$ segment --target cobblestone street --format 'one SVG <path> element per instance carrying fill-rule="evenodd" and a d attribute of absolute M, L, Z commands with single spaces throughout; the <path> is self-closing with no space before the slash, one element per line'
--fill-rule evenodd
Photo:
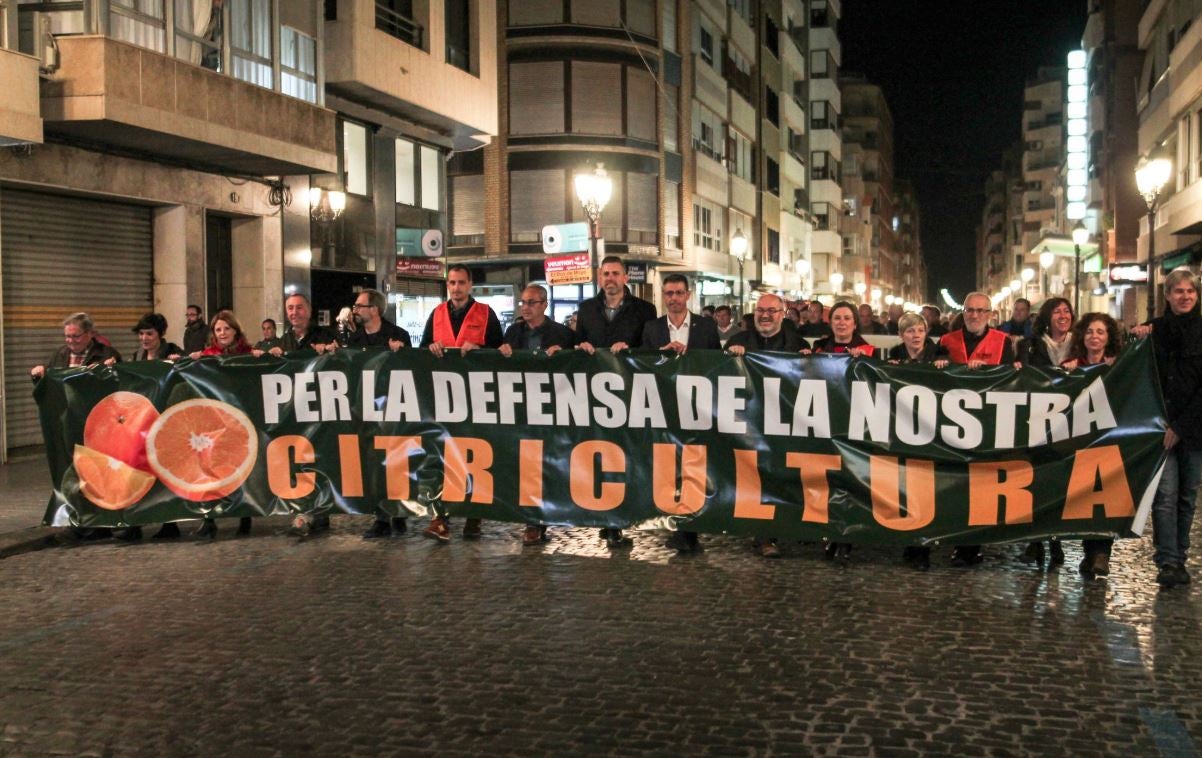
<path fill-rule="evenodd" d="M 1021 545 L 993 546 L 976 570 L 951 569 L 946 550 L 937 550 L 931 572 L 914 572 L 891 550 L 857 550 L 846 569 L 826 563 L 817 545 L 786 545 L 782 561 L 760 560 L 742 539 L 703 536 L 704 554 L 680 557 L 661 546 L 662 534 L 637 533 L 633 550 L 610 555 L 590 530 L 554 530 L 543 548 L 521 548 L 518 527 L 486 522 L 483 540 L 438 545 L 417 534 L 369 543 L 359 539 L 368 519 L 335 516 L 333 533 L 300 543 L 279 519 L 257 522 L 252 536 L 239 539 L 226 521 L 216 543 L 101 543 L 28 552 L 0 561 L 6 593 L 0 624 L 0 754 L 178 755 L 647 754 L 951 754 L 1194 755 L 1202 732 L 1200 596 L 1196 586 L 1157 592 L 1148 539 L 1118 543 L 1109 581 L 1085 582 L 1075 571 L 1080 545 L 1070 544 L 1066 566 L 1042 572 L 1019 561 Z M 35 524 L 45 500 L 44 469 L 36 462 L 6 466 L 4 526 L 14 529 L 18 511 Z"/>

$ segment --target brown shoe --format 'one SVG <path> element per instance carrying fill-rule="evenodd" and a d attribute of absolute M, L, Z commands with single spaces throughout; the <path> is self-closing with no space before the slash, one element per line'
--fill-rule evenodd
<path fill-rule="evenodd" d="M 771 559 L 776 559 L 781 557 L 781 552 L 775 541 L 765 541 L 759 545 L 759 550 L 761 557 Z"/>
<path fill-rule="evenodd" d="M 482 534 L 481 527 L 481 519 L 477 518 L 466 518 L 462 534 L 463 538 L 468 539 L 476 539 L 480 538 Z"/>
<path fill-rule="evenodd" d="M 451 537 L 448 522 L 443 516 L 437 516 L 431 520 L 429 525 L 423 532 L 423 536 L 444 542 L 449 542 Z"/>
<path fill-rule="evenodd" d="M 1089 568 L 1094 577 L 1107 577 L 1109 573 L 1109 556 L 1104 553 L 1097 553 L 1091 557 Z"/>
<path fill-rule="evenodd" d="M 540 526 L 535 525 L 533 526 L 527 526 L 524 530 L 522 536 L 522 546 L 531 546 L 540 544 L 546 541 L 545 532 L 545 528 Z"/>

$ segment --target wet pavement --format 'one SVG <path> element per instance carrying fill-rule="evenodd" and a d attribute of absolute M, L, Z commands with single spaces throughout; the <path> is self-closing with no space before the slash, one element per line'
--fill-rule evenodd
<path fill-rule="evenodd" d="M 904 567 L 897 550 L 857 549 L 845 568 L 825 562 L 817 545 L 787 544 L 781 561 L 763 561 L 740 538 L 704 537 L 705 553 L 681 557 L 662 547 L 662 534 L 637 533 L 634 549 L 610 555 L 590 530 L 551 529 L 551 543 L 523 549 L 514 525 L 486 524 L 483 540 L 436 544 L 415 534 L 368 543 L 358 537 L 370 520 L 335 516 L 332 533 L 302 542 L 286 535 L 282 519 L 257 522 L 252 536 L 236 539 L 228 522 L 214 543 L 99 543 L 39 550 L 0 560 L 5 611 L 0 624 L 0 755 L 182 755 L 649 754 L 653 755 L 946 754 L 1196 755 L 1202 740 L 1202 598 L 1196 585 L 1158 592 L 1147 539 L 1118 542 L 1108 581 L 1086 581 L 1075 572 L 1080 546 L 1069 544 L 1067 566 L 1041 571 L 1020 561 L 1021 545 L 991 546 L 984 564 L 968 570 L 951 568 L 945 551 L 937 551 L 931 572 Z M 0 532 L 31 527 L 39 520 L 47 493 L 44 465 L 35 459 L 0 468 Z"/>

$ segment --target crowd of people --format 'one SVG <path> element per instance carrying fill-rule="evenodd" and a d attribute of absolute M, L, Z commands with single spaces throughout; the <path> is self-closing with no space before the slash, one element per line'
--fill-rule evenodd
<path fill-rule="evenodd" d="M 446 278 L 447 299 L 430 313 L 417 346 L 441 357 L 449 350 L 493 348 L 510 357 L 517 351 L 540 351 L 549 355 L 564 349 L 621 351 L 635 347 L 683 352 L 721 349 L 734 356 L 757 351 L 845 355 L 894 363 L 961 364 L 971 369 L 1003 365 L 1069 370 L 1113 362 L 1127 337 L 1111 315 L 1095 312 L 1077 317 L 1068 299 L 1046 298 L 1032 318 L 1030 302 L 1018 300 L 1009 321 L 999 324 L 989 296 L 976 291 L 965 298 L 962 311 L 946 324 L 938 308 L 925 305 L 920 315 L 893 305 L 880 320 L 869 305 L 840 301 L 827 308 L 820 300 L 790 304 L 774 293 L 760 294 L 752 312 L 737 322 L 726 305 L 699 314 L 690 311 L 691 283 L 683 274 L 667 274 L 661 281 L 665 315 L 630 291 L 625 263 L 617 256 L 606 256 L 598 270 L 599 292 L 582 303 L 570 327 L 547 317 L 548 291 L 538 283 L 526 285 L 517 304 L 520 317 L 504 333 L 494 310 L 471 297 L 472 273 L 465 265 L 450 265 Z M 1167 588 L 1191 582 L 1185 566 L 1196 497 L 1202 474 L 1202 332 L 1197 277 L 1185 268 L 1168 274 L 1164 286 L 1167 308 L 1162 316 L 1132 329 L 1129 336 L 1152 339 L 1167 412 L 1166 463 L 1153 503 L 1153 520 L 1157 582 Z M 232 312 L 220 309 L 205 326 L 199 306 L 188 305 L 183 348 L 166 341 L 167 321 L 160 313 L 147 314 L 133 328 L 140 340 L 135 361 L 230 355 L 280 356 L 307 350 L 322 353 L 343 348 L 386 348 L 394 351 L 414 346 L 410 333 L 386 318 L 387 301 L 382 292 L 363 289 L 334 330 L 315 323 L 309 298 L 296 292 L 285 299 L 287 326 L 281 336 L 273 319 L 261 321 L 262 339 L 252 345 Z M 47 369 L 113 363 L 122 359 L 83 312 L 63 321 L 65 345 L 30 373 L 37 380 Z M 1079 571 L 1090 578 L 1109 575 L 1112 539 L 1085 539 Z M 1023 556 L 1032 563 L 1064 563 L 1065 555 L 1059 540 L 1029 543 Z M 380 511 L 363 538 L 378 539 L 406 533 L 407 521 Z M 439 508 L 422 534 L 443 543 L 451 540 L 451 519 Z M 702 550 L 697 533 L 679 530 L 668 537 L 667 546 L 685 554 Z M 294 522 L 292 531 L 303 536 L 329 528 L 328 516 L 301 515 Z M 954 547 L 952 565 L 968 567 L 982 562 L 980 544 Z M 930 567 L 930 548 L 914 546 L 905 549 L 903 559 L 922 571 Z M 767 559 L 782 555 L 776 538 L 765 534 L 754 538 L 755 551 Z M 633 541 L 619 529 L 601 529 L 600 537 L 611 550 L 628 547 Z M 524 546 L 547 541 L 547 525 L 529 525 L 520 536 Z M 829 541 L 824 552 L 832 561 L 847 561 L 852 545 Z M 887 351 L 874 347 L 865 335 L 895 334 L 901 341 Z M 469 539 L 481 536 L 481 520 L 468 518 L 461 535 Z M 204 519 L 196 538 L 210 540 L 218 533 L 215 521 Z M 153 538 L 179 538 L 177 525 L 167 523 Z M 115 532 L 117 539 L 140 540 L 142 531 L 136 527 Z M 84 538 L 108 538 L 109 530 L 92 529 Z M 238 532 L 249 533 L 252 520 L 243 517 Z"/>

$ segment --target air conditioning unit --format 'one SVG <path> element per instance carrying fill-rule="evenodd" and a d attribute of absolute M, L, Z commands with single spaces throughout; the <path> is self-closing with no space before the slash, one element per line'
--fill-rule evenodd
<path fill-rule="evenodd" d="M 51 74 L 60 67 L 60 52 L 51 30 L 51 14 L 36 12 L 23 12 L 19 14 L 18 30 L 19 48 L 20 52 L 36 57 L 40 62 L 41 74 Z"/>

